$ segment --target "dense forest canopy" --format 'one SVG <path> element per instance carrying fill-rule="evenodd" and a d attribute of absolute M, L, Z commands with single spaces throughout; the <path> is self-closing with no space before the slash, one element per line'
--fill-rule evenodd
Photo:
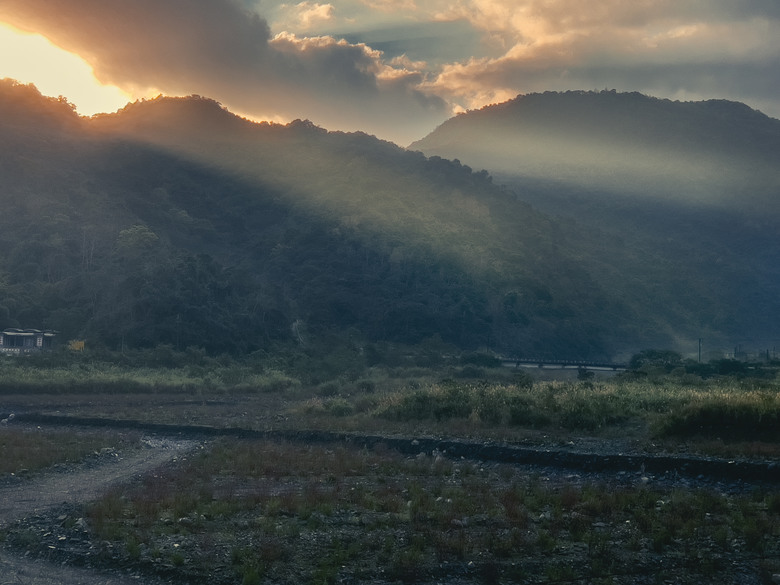
<path fill-rule="evenodd" d="M 685 346 L 698 336 L 727 340 L 757 317 L 735 313 L 725 291 L 691 286 L 701 274 L 679 273 L 663 248 L 625 246 L 619 235 L 567 217 L 556 217 L 524 195 L 534 190 L 501 187 L 488 173 L 439 156 L 428 157 L 360 133 L 328 132 L 303 120 L 284 125 L 251 122 L 235 116 L 207 97 L 161 98 L 130 104 L 115 114 L 80 119 L 65 100 L 42 97 L 33 87 L 6 80 L 0 84 L 0 177 L 0 326 L 53 328 L 65 338 L 86 338 L 89 344 L 116 349 L 164 344 L 240 354 L 289 347 L 310 349 L 343 347 L 363 356 L 373 343 L 417 344 L 436 340 L 461 349 L 488 348 L 511 355 L 605 357 L 650 346 Z"/>
<path fill-rule="evenodd" d="M 739 103 L 722 100 L 679 102 L 631 93 L 571 91 L 524 95 L 510 101 L 457 116 L 411 147 L 430 155 L 457 158 L 478 168 L 487 168 L 497 181 L 514 190 L 523 201 L 560 222 L 574 222 L 582 229 L 601 234 L 605 246 L 590 252 L 605 264 L 599 280 L 608 287 L 619 288 L 632 305 L 645 314 L 675 314 L 675 337 L 698 330 L 711 345 L 774 347 L 779 338 L 771 315 L 777 314 L 780 283 L 780 247 L 776 227 L 780 211 L 780 122 Z M 687 340 L 678 346 L 691 348 Z"/>

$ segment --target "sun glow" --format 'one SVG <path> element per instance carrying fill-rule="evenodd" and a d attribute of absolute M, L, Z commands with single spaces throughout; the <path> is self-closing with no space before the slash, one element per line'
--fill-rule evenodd
<path fill-rule="evenodd" d="M 0 24 L 0 78 L 11 78 L 21 83 L 33 83 L 42 94 L 53 97 L 64 96 L 70 103 L 74 104 L 81 115 L 92 115 L 97 113 L 112 112 L 123 107 L 134 98 L 117 87 L 100 84 L 94 75 L 90 66 L 78 56 L 57 47 L 41 35 L 23 33 L 9 26 Z"/>

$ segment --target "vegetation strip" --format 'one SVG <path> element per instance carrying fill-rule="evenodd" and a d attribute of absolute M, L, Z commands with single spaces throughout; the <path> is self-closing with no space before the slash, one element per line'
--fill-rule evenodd
<path fill-rule="evenodd" d="M 740 495 L 718 487 L 682 489 L 667 482 L 647 483 L 609 474 L 595 480 L 507 464 L 484 465 L 477 461 L 428 456 L 405 457 L 387 448 L 365 449 L 359 444 L 306 444 L 298 442 L 213 437 L 195 451 L 126 484 L 104 491 L 99 499 L 80 499 L 84 505 L 56 506 L 42 516 L 30 516 L 0 532 L 6 550 L 50 561 L 131 573 L 147 583 L 151 577 L 178 584 L 253 585 L 334 585 L 338 583 L 373 583 L 377 585 L 452 583 L 471 584 L 580 582 L 643 585 L 658 583 L 768 583 L 779 572 L 780 490 L 751 486 Z M 81 472 L 67 481 L 81 481 Z"/>
<path fill-rule="evenodd" d="M 309 443 L 342 443 L 359 444 L 371 448 L 382 445 L 406 455 L 437 452 L 449 458 L 464 458 L 486 461 L 577 469 L 595 472 L 644 470 L 654 474 L 676 473 L 681 475 L 780 483 L 780 465 L 773 461 L 741 461 L 688 456 L 654 455 L 599 454 L 570 451 L 512 446 L 492 443 L 426 438 L 410 438 L 342 433 L 314 430 L 261 430 L 193 425 L 171 425 L 130 420 L 64 416 L 35 413 L 17 414 L 16 421 L 37 424 L 70 425 L 135 429 L 158 434 L 197 436 L 227 436 L 244 439 L 282 440 Z"/>

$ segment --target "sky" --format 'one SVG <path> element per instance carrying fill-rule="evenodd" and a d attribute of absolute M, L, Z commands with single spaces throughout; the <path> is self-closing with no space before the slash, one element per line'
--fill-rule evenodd
<path fill-rule="evenodd" d="M 36 84 L 44 95 L 65 96 L 84 115 L 114 111 L 128 102 L 158 95 L 199 95 L 215 99 L 232 112 L 254 119 L 284 122 L 305 118 L 329 130 L 363 131 L 404 146 L 421 138 L 452 115 L 532 92 L 615 89 L 680 100 L 729 99 L 742 102 L 780 119 L 780 1 L 774 0 L 395 0 L 274 1 L 270 0 L 0 0 L 0 76 Z"/>

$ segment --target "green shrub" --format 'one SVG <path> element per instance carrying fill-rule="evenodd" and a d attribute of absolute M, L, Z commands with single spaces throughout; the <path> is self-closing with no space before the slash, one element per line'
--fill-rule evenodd
<path fill-rule="evenodd" d="M 526 426 L 535 428 L 547 426 L 551 423 L 551 419 L 547 414 L 543 413 L 537 405 L 533 403 L 529 397 L 525 396 L 512 396 L 508 402 L 508 421 L 511 426 Z"/>
<path fill-rule="evenodd" d="M 327 401 L 324 405 L 326 412 L 334 416 L 342 417 L 351 415 L 354 411 L 353 405 L 345 399 L 341 398 L 335 398 Z"/>
<path fill-rule="evenodd" d="M 690 404 L 681 409 L 667 414 L 658 425 L 659 434 L 669 436 L 693 436 L 698 435 L 719 437 L 727 440 L 780 442 L 780 403 L 776 395 L 762 399 L 755 396 L 751 396 L 728 400 L 723 398 L 709 399 L 699 403 Z"/>
<path fill-rule="evenodd" d="M 481 379 L 485 377 L 486 373 L 483 369 L 473 365 L 468 365 L 461 368 L 455 375 L 459 378 L 466 379 L 470 378 L 473 379 Z"/>
<path fill-rule="evenodd" d="M 367 380 L 363 379 L 364 380 L 360 380 L 356 383 L 356 387 L 358 391 L 366 393 L 373 393 L 376 389 L 376 383 L 371 380 Z"/>
<path fill-rule="evenodd" d="M 519 370 L 515 370 L 512 375 L 512 383 L 519 388 L 530 389 L 534 386 L 534 379 L 532 375 L 527 372 Z"/>
<path fill-rule="evenodd" d="M 324 384 L 323 384 L 318 388 L 317 393 L 319 396 L 328 397 L 333 397 L 339 394 L 339 385 L 334 382 L 329 382 Z"/>

